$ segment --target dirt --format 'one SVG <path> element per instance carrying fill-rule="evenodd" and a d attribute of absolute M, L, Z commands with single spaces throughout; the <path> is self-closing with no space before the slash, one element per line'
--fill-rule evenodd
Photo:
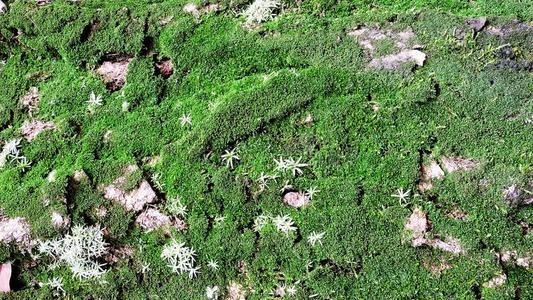
<path fill-rule="evenodd" d="M 135 251 L 133 247 L 129 246 L 122 246 L 118 247 L 111 247 L 106 255 L 105 254 L 104 260 L 109 264 L 115 264 L 121 260 L 128 259 L 128 258 L 133 256 Z"/>
<path fill-rule="evenodd" d="M 533 266 L 533 253 L 529 253 L 524 255 L 518 255 L 517 251 L 511 250 L 504 250 L 500 252 L 496 254 L 496 255 L 501 262 L 505 264 L 513 264 L 527 269 L 531 269 Z"/>
<path fill-rule="evenodd" d="M 32 119 L 34 120 L 24 122 L 24 123 L 20 129 L 22 134 L 26 139 L 29 142 L 33 140 L 37 135 L 45 130 L 52 130 L 57 128 L 53 122 L 48 122 L 35 119 Z"/>
<path fill-rule="evenodd" d="M 533 33 L 533 26 L 527 23 L 518 21 L 519 20 L 514 20 L 509 23 L 503 25 L 497 26 L 498 25 L 491 26 L 487 26 L 485 32 L 491 35 L 497 36 L 503 38 L 508 37 L 513 34 L 518 33 L 524 32 L 529 34 Z"/>
<path fill-rule="evenodd" d="M 451 264 L 446 261 L 443 257 L 439 257 L 438 261 L 433 261 L 429 259 L 423 259 L 422 262 L 422 266 L 430 272 L 435 275 L 439 276 L 446 270 L 454 268 Z"/>
<path fill-rule="evenodd" d="M 158 74 L 161 74 L 162 77 L 166 79 L 170 77 L 173 73 L 173 64 L 171 60 L 169 59 L 164 59 L 155 63 L 156 69 Z"/>
<path fill-rule="evenodd" d="M 132 59 L 131 57 L 116 54 L 112 55 L 108 55 L 104 60 L 100 66 L 96 70 L 97 74 L 101 75 L 109 90 L 114 91 L 121 89 L 126 83 L 126 78 L 128 70 L 128 67 Z"/>
<path fill-rule="evenodd" d="M 384 30 L 377 28 L 371 28 L 363 27 L 348 32 L 348 36 L 356 37 L 359 44 L 367 53 L 370 58 L 370 61 L 368 65 L 369 68 L 378 69 L 388 69 L 390 70 L 397 69 L 401 66 L 407 63 L 413 63 L 418 66 L 422 66 L 426 59 L 426 54 L 421 51 L 422 45 L 413 45 L 412 39 L 416 36 L 410 28 L 403 31 L 394 30 L 390 29 Z M 396 46 L 397 53 L 380 56 L 377 53 L 377 43 L 381 41 L 390 41 Z"/>

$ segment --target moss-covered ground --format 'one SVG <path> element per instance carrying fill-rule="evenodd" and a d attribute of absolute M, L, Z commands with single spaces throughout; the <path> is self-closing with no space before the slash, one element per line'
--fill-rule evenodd
<path fill-rule="evenodd" d="M 240 14 L 252 1 L 220 1 L 218 10 L 196 14 L 183 11 L 188 1 L 56 0 L 39 7 L 33 0 L 4 1 L 8 10 L 0 16 L 0 143 L 22 137 L 20 127 L 32 118 L 53 122 L 57 129 L 43 131 L 32 140 L 21 139 L 20 152 L 31 164 L 27 167 L 10 161 L 0 171 L 0 206 L 5 217 L 25 217 L 31 227 L 32 240 L 59 238 L 69 229 L 54 230 L 50 215 L 56 211 L 68 217 L 72 224 L 101 225 L 110 247 L 133 247 L 133 254 L 103 267 L 108 271 L 96 280 L 78 280 L 66 266 L 50 269 L 48 259 L 10 245 L 0 245 L 0 262 L 13 262 L 12 292 L 2 296 L 8 299 L 51 299 L 59 294 L 45 282 L 54 277 L 64 279 L 62 296 L 71 299 L 206 299 L 206 286 L 220 286 L 222 298 L 231 282 L 243 285 L 248 299 L 272 299 L 277 286 L 296 286 L 295 299 L 464 299 L 533 299 L 533 269 L 513 264 L 502 264 L 496 254 L 503 250 L 532 255 L 532 206 L 507 203 L 502 191 L 514 184 L 528 194 L 533 183 L 533 30 L 533 5 L 528 1 L 432 1 L 339 0 L 283 1 L 274 19 L 249 29 Z M 112 183 L 132 163 L 141 169 L 130 181 L 132 187 L 145 178 L 157 192 L 158 208 L 177 195 L 187 207 L 186 230 L 144 230 L 134 223 L 137 214 L 103 197 L 101 187 Z M 394 70 L 368 68 L 369 54 L 349 32 L 357 27 L 399 30 L 411 29 L 427 57 L 422 67 L 407 63 Z M 416 206 L 427 213 L 433 236 L 457 238 L 465 252 L 458 255 L 428 246 L 414 247 L 405 237 L 404 224 Z M 473 170 L 451 173 L 433 183 L 433 189 L 419 192 L 420 168 L 429 158 L 464 157 L 478 162 Z M 194 278 L 172 272 L 160 255 L 164 245 L 174 238 L 195 249 L 201 273 Z M 125 86 L 112 92 L 95 70 L 109 53 L 131 57 Z M 305 208 L 293 208 L 283 203 L 280 189 L 288 183 L 298 192 L 315 186 L 320 190 Z M 257 182 L 262 173 L 273 174 L 279 157 L 299 159 L 307 165 L 300 176 L 282 171 L 262 189 Z M 254 232 L 254 220 L 261 215 L 289 215 L 298 229 L 286 235 L 269 226 Z M 500 36 L 469 28 L 466 19 L 487 15 L 489 25 L 498 28 L 520 23 L 522 27 Z M 41 102 L 31 116 L 20 100 L 33 86 L 38 88 Z M 157 71 L 156 63 L 164 59 L 172 61 L 173 73 L 168 78 Z M 239 158 L 230 169 L 220 156 L 234 148 Z M 487 287 L 488 280 L 503 272 L 507 281 L 496 287 Z M 325 232 L 321 244 L 309 245 L 307 238 L 313 232 Z M 101 95 L 104 104 L 88 109 L 89 94 Z M 395 52 L 385 40 L 376 52 L 384 55 Z M 394 195 L 398 189 L 411 190 L 403 204 Z M 88 176 L 74 186 L 73 173 L 83 170 Z M 193 125 L 182 125 L 180 118 L 190 113 Z M 465 218 L 451 218 L 450 210 L 461 210 Z M 432 270 L 431 263 L 445 263 L 443 271 Z M 218 261 L 218 271 L 206 267 L 209 260 Z M 94 212 L 103 206 L 108 212 L 104 217 Z M 194 2 L 204 8 L 209 2 Z"/>

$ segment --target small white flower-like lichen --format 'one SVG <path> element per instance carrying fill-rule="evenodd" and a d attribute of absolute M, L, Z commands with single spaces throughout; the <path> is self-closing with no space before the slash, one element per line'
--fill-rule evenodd
<path fill-rule="evenodd" d="M 271 218 L 268 216 L 263 215 L 259 215 L 254 219 L 253 230 L 256 232 L 260 232 L 264 226 L 265 226 L 270 222 Z"/>
<path fill-rule="evenodd" d="M 321 245 L 322 245 L 322 238 L 324 237 L 325 233 L 326 232 L 317 233 L 313 231 L 308 237 L 307 240 L 310 245 L 314 247 L 317 243 Z"/>
<path fill-rule="evenodd" d="M 23 169 L 27 168 L 31 163 L 27 161 L 26 157 L 22 156 L 19 149 L 20 145 L 21 139 L 13 139 L 6 142 L 5 143 L 0 154 L 0 168 L 4 167 L 10 158 L 10 161 L 16 161 L 19 167 Z"/>
<path fill-rule="evenodd" d="M 215 271 L 219 269 L 219 265 L 217 261 L 215 260 L 209 260 L 207 264 L 207 266 L 211 269 Z"/>
<path fill-rule="evenodd" d="M 276 166 L 275 170 L 278 171 L 289 171 L 295 176 L 303 174 L 303 172 L 302 168 L 307 167 L 310 165 L 301 162 L 301 157 L 296 160 L 292 158 L 287 159 L 283 159 L 281 156 L 279 160 L 274 159 Z"/>
<path fill-rule="evenodd" d="M 236 149 L 232 149 L 231 151 L 225 150 L 225 155 L 224 153 L 221 157 L 224 162 L 225 162 L 227 167 L 231 169 L 233 169 L 234 165 L 234 161 L 236 161 L 240 160 L 239 156 L 236 153 Z"/>
<path fill-rule="evenodd" d="M 198 274 L 199 267 L 194 267 L 195 261 L 195 251 L 191 248 L 185 246 L 185 243 L 179 243 L 174 240 L 172 242 L 164 246 L 160 257 L 167 261 L 167 266 L 171 268 L 174 273 L 180 274 L 184 273 L 188 273 L 191 279 Z"/>
<path fill-rule="evenodd" d="M 306 194 L 306 195 L 311 201 L 315 194 L 316 194 L 320 192 L 321 191 L 316 188 L 318 187 L 312 187 L 308 189 L 305 194 Z"/>
<path fill-rule="evenodd" d="M 49 286 L 49 287 L 58 291 L 65 292 L 63 288 L 63 279 L 59 277 L 53 277 L 52 279 L 48 279 L 48 282 L 45 284 Z"/>
<path fill-rule="evenodd" d="M 59 239 L 44 241 L 39 242 L 39 251 L 53 258 L 55 264 L 62 264 L 68 266 L 71 270 L 75 277 L 82 279 L 88 279 L 101 276 L 105 271 L 102 265 L 96 260 L 107 253 L 107 244 L 104 240 L 102 230 L 98 227 L 94 226 L 88 227 L 77 225 L 72 228 L 72 232 Z"/>
<path fill-rule="evenodd" d="M 248 6 L 246 10 L 241 13 L 246 19 L 246 23 L 250 25 L 254 23 L 258 24 L 269 20 L 275 17 L 274 11 L 280 6 L 280 1 L 276 0 L 256 0 L 249 6 Z"/>
<path fill-rule="evenodd" d="M 273 218 L 273 222 L 276 227 L 279 231 L 284 233 L 287 234 L 290 232 L 295 231 L 297 228 L 294 223 L 292 219 L 288 216 L 287 215 L 281 216 L 279 215 Z"/>
<path fill-rule="evenodd" d="M 96 107 L 98 106 L 102 106 L 103 104 L 103 100 L 101 96 L 100 95 L 96 95 L 94 92 L 91 92 L 90 96 L 89 94 L 89 100 L 85 102 L 89 105 L 88 106 L 89 111 L 93 112 Z"/>
<path fill-rule="evenodd" d="M 191 126 L 192 124 L 192 119 L 191 114 L 183 114 L 179 119 L 180 123 L 182 127 L 185 126 Z"/>
<path fill-rule="evenodd" d="M 215 300 L 219 298 L 219 288 L 218 286 L 208 287 L 210 286 L 206 287 L 206 296 L 208 300 Z"/>
<path fill-rule="evenodd" d="M 392 195 L 391 196 L 399 199 L 400 205 L 403 206 L 407 205 L 407 198 L 408 198 L 410 194 L 410 190 L 404 191 L 403 188 L 399 188 L 401 189 L 397 189 L 397 193 Z"/>
<path fill-rule="evenodd" d="M 185 205 L 181 202 L 181 197 L 177 196 L 168 200 L 167 201 L 166 206 L 166 210 L 172 215 L 176 216 L 185 217 L 187 214 L 187 206 Z"/>

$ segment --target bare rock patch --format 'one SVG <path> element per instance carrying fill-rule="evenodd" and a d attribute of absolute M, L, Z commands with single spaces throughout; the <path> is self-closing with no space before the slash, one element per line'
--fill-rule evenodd
<path fill-rule="evenodd" d="M 405 232 L 413 247 L 419 247 L 424 245 L 429 246 L 435 249 L 439 249 L 456 255 L 465 253 L 465 251 L 462 247 L 458 239 L 451 237 L 447 237 L 443 240 L 436 238 L 431 238 L 427 235 L 431 229 L 431 224 L 427 217 L 427 214 L 419 208 L 415 208 L 405 223 L 404 228 Z"/>
<path fill-rule="evenodd" d="M 450 157 L 442 156 L 441 159 L 442 165 L 445 170 L 449 173 L 451 173 L 463 171 L 469 171 L 475 168 L 479 165 L 479 162 L 475 161 L 476 160 L 466 158 L 458 157 Z"/>
<path fill-rule="evenodd" d="M 22 134 L 23 134 L 27 141 L 31 141 L 40 133 L 45 130 L 52 130 L 57 128 L 53 122 L 48 122 L 35 119 L 33 120 L 24 122 L 24 123 L 20 129 Z"/>
<path fill-rule="evenodd" d="M 160 228 L 170 227 L 172 224 L 170 217 L 162 213 L 158 210 L 154 208 L 148 208 L 139 215 L 136 219 L 135 223 L 142 227 L 145 230 L 149 231 Z"/>
<path fill-rule="evenodd" d="M 126 78 L 128 70 L 128 67 L 132 59 L 132 58 L 128 56 L 118 55 L 108 55 L 102 63 L 96 70 L 97 74 L 101 75 L 109 90 L 114 91 L 118 90 L 123 87 L 126 83 Z"/>
<path fill-rule="evenodd" d="M 300 192 L 287 192 L 283 197 L 283 202 L 288 205 L 292 207 L 297 208 L 303 207 L 308 205 L 310 201 L 309 197 L 304 193 Z"/>
<path fill-rule="evenodd" d="M 391 70 L 399 68 L 402 65 L 408 63 L 414 63 L 415 65 L 422 66 L 426 59 L 426 54 L 421 51 L 422 46 L 411 42 L 416 35 L 410 28 L 402 31 L 390 29 L 384 30 L 385 29 L 363 27 L 355 29 L 349 32 L 348 35 L 356 38 L 359 44 L 367 53 L 370 58 L 368 68 L 379 69 L 387 69 Z M 391 41 L 395 47 L 396 53 L 379 56 L 377 52 L 377 48 L 380 41 Z"/>
<path fill-rule="evenodd" d="M 444 172 L 435 160 L 431 160 L 428 164 L 423 164 L 420 169 L 420 180 L 418 185 L 419 191 L 425 191 L 433 189 L 432 179 L 444 179 Z"/>
<path fill-rule="evenodd" d="M 32 247 L 33 243 L 31 239 L 31 229 L 29 224 L 24 217 L 20 217 L 10 218 L 3 216 L 0 212 L 0 242 L 7 244 L 13 244 L 17 245 L 20 249 L 28 249 Z"/>
<path fill-rule="evenodd" d="M 146 204 L 157 202 L 157 195 L 149 183 L 144 178 L 134 189 L 127 191 L 124 187 L 127 181 L 127 177 L 125 177 L 139 169 L 136 165 L 131 165 L 127 167 L 126 166 L 125 175 L 118 178 L 110 185 L 103 187 L 104 197 L 106 199 L 118 202 L 128 210 L 137 212 L 142 210 Z"/>
<path fill-rule="evenodd" d="M 27 108 L 30 115 L 31 115 L 38 109 L 39 101 L 40 103 L 40 98 L 39 91 L 37 87 L 31 87 L 27 93 L 23 96 L 20 99 L 20 103 L 21 102 L 23 106 Z"/>

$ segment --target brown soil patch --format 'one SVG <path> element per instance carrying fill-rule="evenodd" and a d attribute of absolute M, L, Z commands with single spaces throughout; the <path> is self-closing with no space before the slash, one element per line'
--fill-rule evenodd
<path fill-rule="evenodd" d="M 422 165 L 420 169 L 420 180 L 418 186 L 419 190 L 423 192 L 424 191 L 430 190 L 433 188 L 432 179 L 444 179 L 444 173 L 443 171 L 436 161 L 432 160 L 426 165 Z"/>
<path fill-rule="evenodd" d="M 479 162 L 473 161 L 475 160 L 465 158 L 457 157 L 450 157 L 442 156 L 441 159 L 442 165 L 445 170 L 449 173 L 464 171 L 469 171 L 475 168 L 479 165 Z"/>
<path fill-rule="evenodd" d="M 140 214 L 137 218 L 135 222 L 137 224 L 147 231 L 149 231 L 160 228 L 170 227 L 172 224 L 170 217 L 162 213 L 158 210 L 153 208 L 148 208 Z"/>

